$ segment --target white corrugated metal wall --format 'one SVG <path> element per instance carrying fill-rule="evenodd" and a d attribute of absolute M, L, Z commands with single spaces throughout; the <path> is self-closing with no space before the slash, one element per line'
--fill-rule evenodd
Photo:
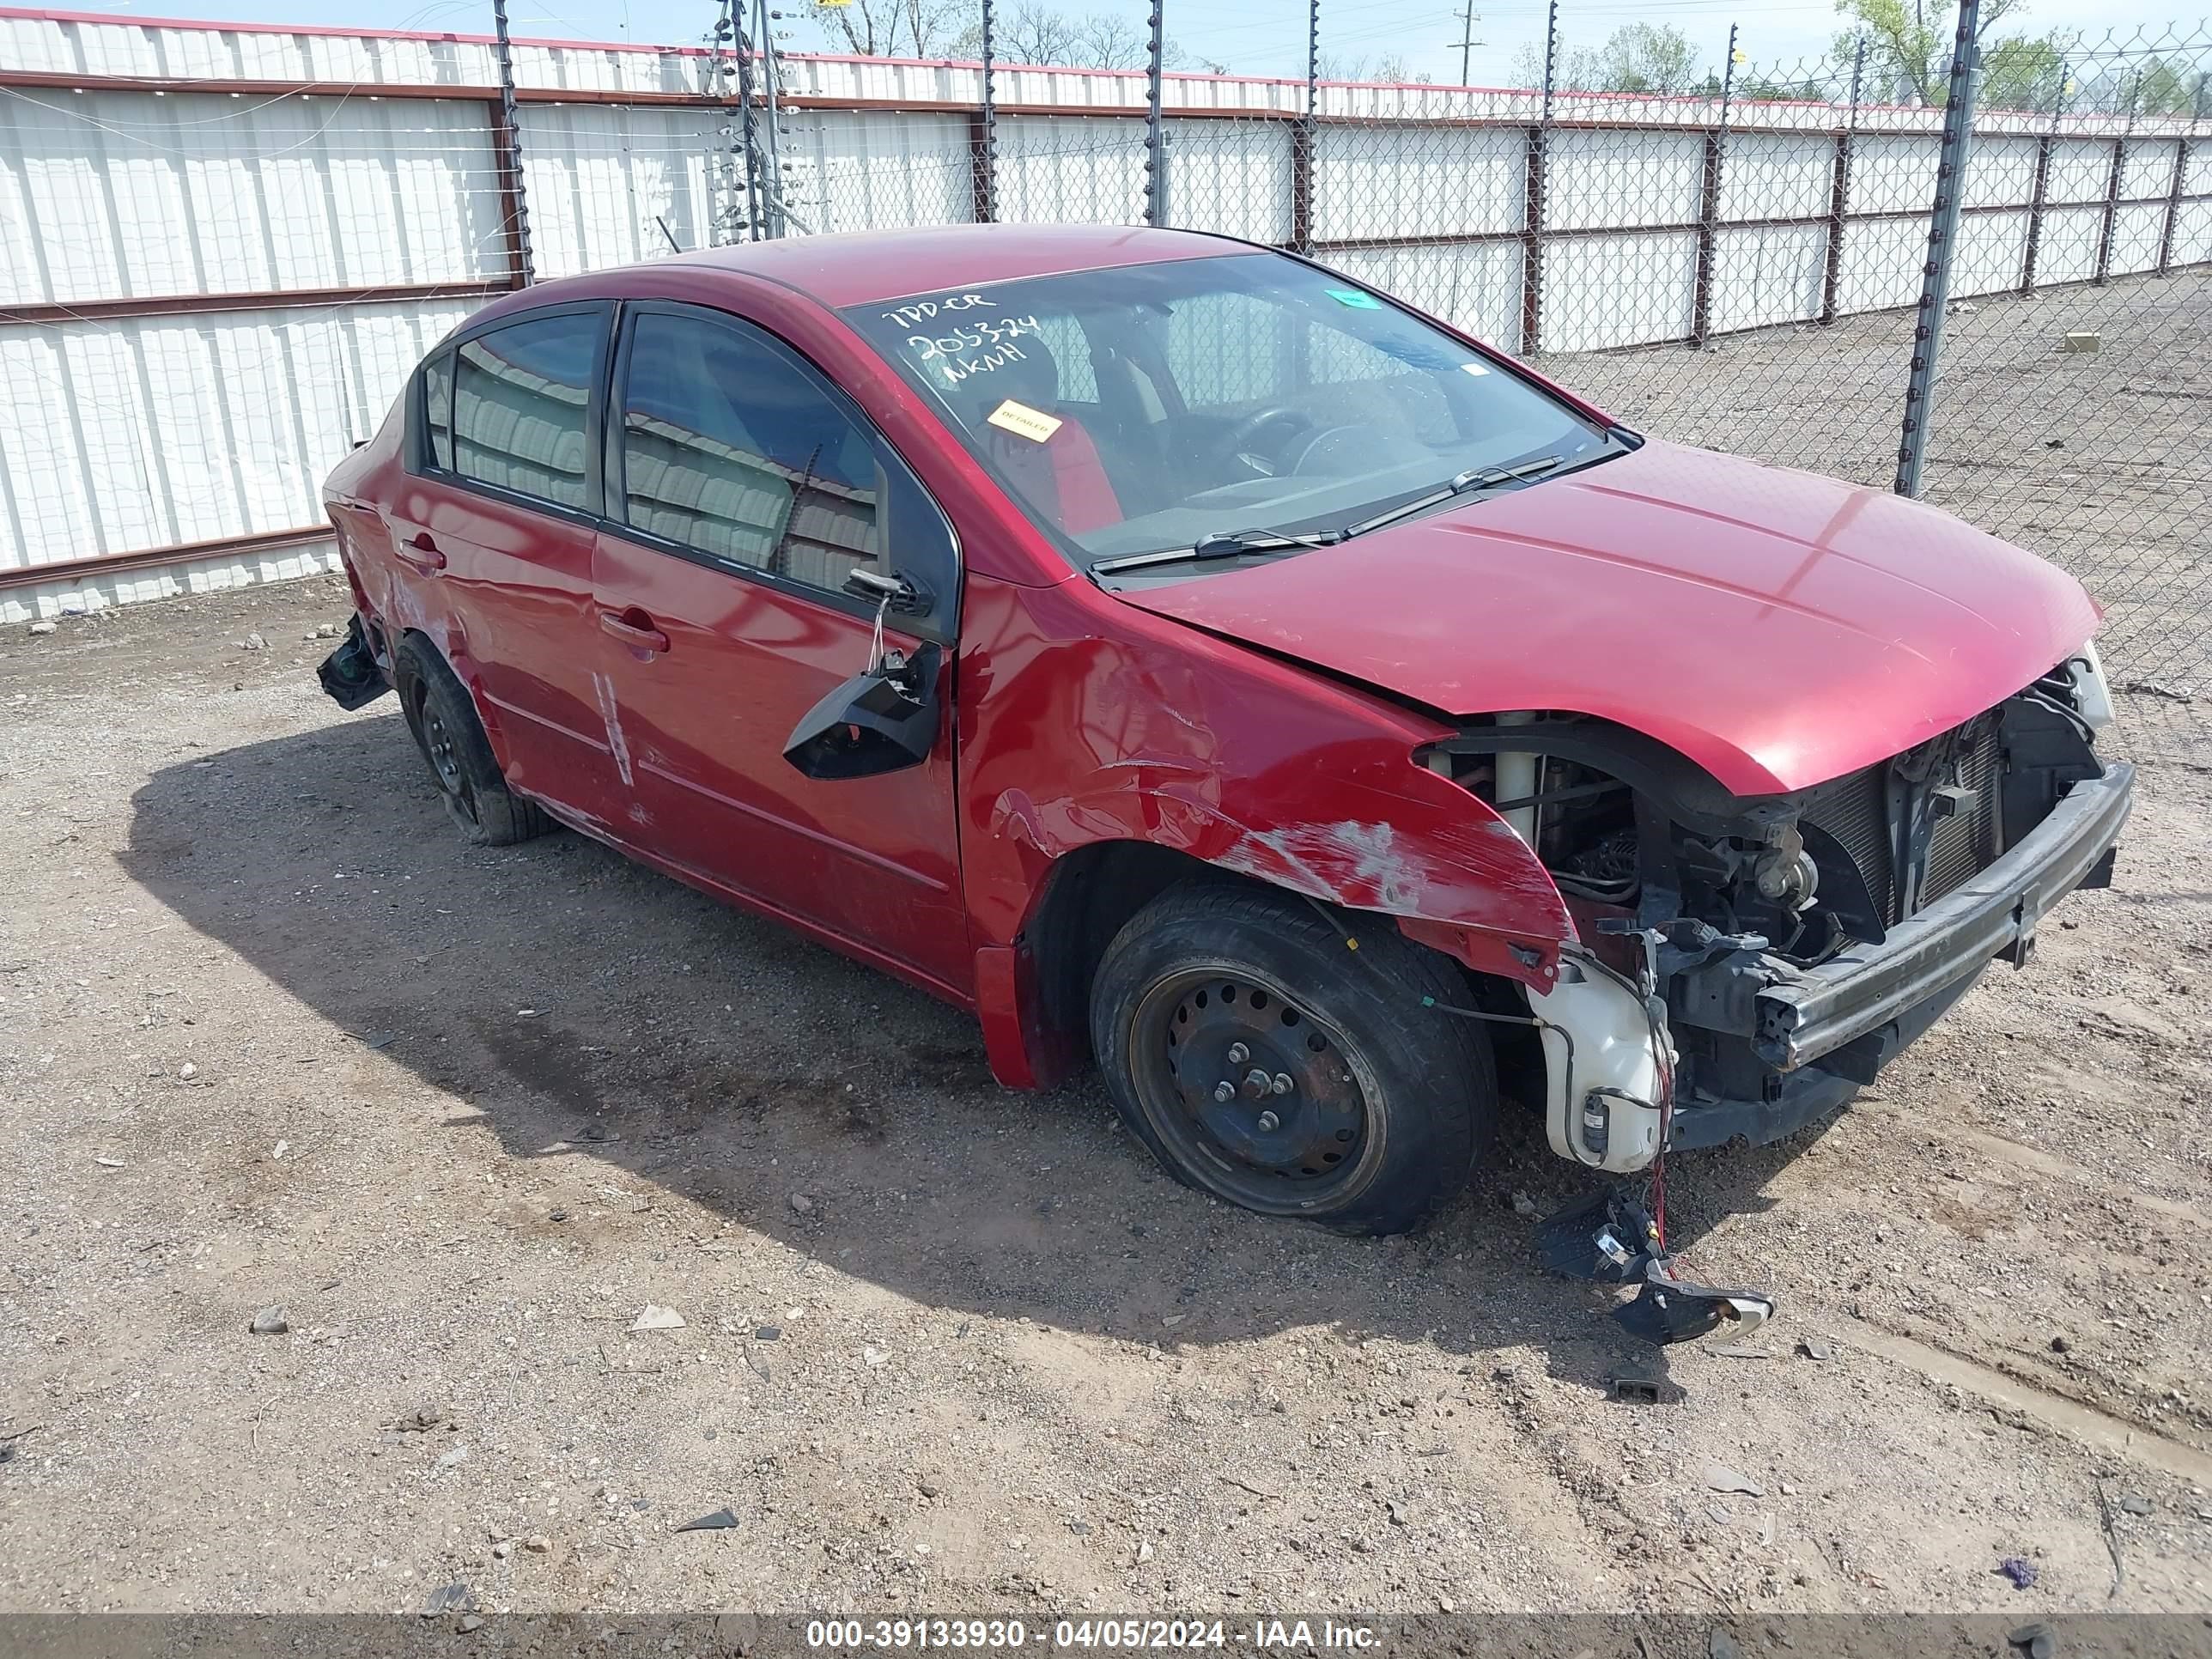
<path fill-rule="evenodd" d="M 509 275 L 491 51 L 483 40 L 295 29 L 181 27 L 0 12 L 0 618 L 328 567 L 316 488 L 327 466 L 381 421 L 412 362 Z M 1562 99 L 1547 173 L 1540 338 L 1522 340 L 1528 130 L 1536 103 L 1531 93 L 1328 86 L 1310 170 L 1310 234 L 1325 259 L 1508 346 L 1570 352 L 1681 337 L 1692 329 L 1708 100 Z M 697 96 L 706 62 L 697 51 L 531 44 L 516 49 L 520 149 L 541 276 L 631 262 L 713 240 L 725 116 L 712 106 L 608 100 Z M 981 86 L 972 65 L 795 58 L 789 83 L 810 104 L 787 112 L 781 154 L 793 222 L 809 232 L 965 221 L 975 213 L 969 115 Z M 1828 212 L 1836 112 L 1793 102 L 1737 106 L 1714 210 L 1709 326 L 1717 332 L 1818 317 L 1828 246 Z M 1008 70 L 1001 80 L 996 188 L 1000 217 L 1022 222 L 1139 220 L 1144 206 L 1143 79 L 1102 71 Z M 1169 78 L 1173 222 L 1277 243 L 1296 234 L 1291 155 L 1303 84 L 1223 77 Z M 1853 141 L 1850 207 L 1834 294 L 1840 312 L 1907 306 L 1915 299 L 1936 163 L 1935 111 L 1875 110 Z M 2001 118 L 1972 162 L 1969 219 L 1956 293 L 2014 288 L 2022 275 L 2038 140 Z M 2045 200 L 2040 228 L 2037 280 L 2081 281 L 2096 265 L 2115 143 L 2088 118 L 2051 143 Z M 2108 264 L 2116 274 L 2156 265 L 2178 162 L 2186 195 L 2212 190 L 2212 154 L 2145 125 L 2127 144 Z M 2188 202 L 2173 216 L 2172 258 L 2212 256 L 2212 204 Z M 169 562 L 82 572 L 75 562 L 170 550 Z M 66 579 L 28 586 L 13 574 L 63 563 Z"/>

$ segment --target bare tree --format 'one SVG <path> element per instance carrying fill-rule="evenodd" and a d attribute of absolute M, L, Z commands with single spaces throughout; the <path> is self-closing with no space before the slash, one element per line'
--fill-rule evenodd
<path fill-rule="evenodd" d="M 908 56 L 925 58 L 946 57 L 958 49 L 958 26 L 970 10 L 964 0 L 850 0 L 848 4 L 824 4 L 822 0 L 807 0 L 805 14 L 815 22 L 833 47 L 864 56 Z"/>
<path fill-rule="evenodd" d="M 1546 70 L 1545 51 L 1540 42 L 1525 43 L 1516 57 L 1511 77 L 1516 86 L 1533 88 L 1543 86 Z M 1566 48 L 1560 52 L 1553 78 L 1554 88 L 1562 90 L 1578 89 L 1593 61 L 1593 55 L 1586 50 Z"/>
<path fill-rule="evenodd" d="M 1089 14 L 1076 24 L 1077 44 L 1075 54 L 1069 61 L 1089 67 L 1126 70 L 1146 67 L 1150 59 L 1150 33 L 1128 18 L 1109 14 Z M 1170 66 L 1181 61 L 1182 52 L 1170 47 L 1164 50 L 1164 62 Z"/>
<path fill-rule="evenodd" d="M 1428 84 L 1433 78 L 1429 73 L 1413 73 L 1401 52 L 1386 52 L 1371 59 L 1365 53 L 1350 57 L 1334 54 L 1322 54 L 1319 60 L 1319 77 L 1323 80 Z"/>
<path fill-rule="evenodd" d="M 1105 14 L 1073 15 L 1034 0 L 1023 0 L 994 22 L 994 55 L 1004 63 L 1123 70 L 1142 69 L 1149 64 L 1149 33 L 1132 20 Z M 953 51 L 972 56 L 981 50 L 980 24 L 963 30 L 952 43 Z M 1169 40 L 1163 50 L 1164 64 L 1170 69 L 1189 62 L 1179 46 Z M 1225 64 L 1209 61 L 1194 66 L 1212 73 L 1227 73 Z"/>
<path fill-rule="evenodd" d="M 1073 63 L 1077 47 L 1079 25 L 1074 17 L 1028 0 L 1000 13 L 994 23 L 994 52 L 1000 62 L 1022 64 L 1061 64 Z M 980 23 L 972 25 L 960 35 L 956 49 L 971 56 L 981 50 Z"/>
<path fill-rule="evenodd" d="M 1690 91 L 1695 83 L 1698 53 L 1691 41 L 1676 27 L 1638 22 L 1617 28 L 1601 47 L 1562 49 L 1554 68 L 1553 84 L 1556 90 L 1669 94 Z M 1524 46 L 1516 61 L 1514 75 L 1518 84 L 1532 88 L 1542 85 L 1545 66 L 1541 46 L 1533 42 Z"/>

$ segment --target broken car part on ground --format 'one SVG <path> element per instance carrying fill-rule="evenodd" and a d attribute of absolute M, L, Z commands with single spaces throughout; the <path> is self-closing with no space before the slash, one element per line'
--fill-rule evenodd
<path fill-rule="evenodd" d="M 1370 1233 L 1416 1226 L 1467 1179 L 1505 1087 L 1540 1102 L 1553 1150 L 1617 1184 L 1551 1227 L 1553 1258 L 1640 1288 L 1623 1322 L 1661 1341 L 1766 1316 L 1764 1297 L 1698 1285 L 1667 1254 L 1662 1172 L 1667 1148 L 1778 1138 L 1841 1106 L 2001 957 L 2022 963 L 2051 903 L 2108 876 L 2132 775 L 2094 750 L 2112 710 L 2079 584 L 2031 556 L 1902 498 L 1644 438 L 1486 346 L 1297 257 L 1188 233 L 1065 227 L 963 228 L 759 244 L 541 285 L 486 306 L 429 355 L 378 436 L 336 469 L 326 491 L 360 614 L 323 679 L 347 708 L 391 685 L 464 833 L 497 845 L 565 823 L 691 884 L 771 915 L 978 1013 L 1000 1081 L 1042 1087 L 1095 1056 L 1131 1129 L 1182 1180 L 1256 1210 Z"/>

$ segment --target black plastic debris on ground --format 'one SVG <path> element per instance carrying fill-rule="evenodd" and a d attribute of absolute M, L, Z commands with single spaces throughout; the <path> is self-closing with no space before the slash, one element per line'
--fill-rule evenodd
<path fill-rule="evenodd" d="M 678 1525 L 672 1529 L 678 1533 L 701 1530 L 723 1529 L 734 1528 L 739 1523 L 732 1509 L 724 1508 Z"/>
<path fill-rule="evenodd" d="M 1650 1371 L 1624 1368 L 1607 1372 L 1602 1380 L 1609 1398 L 1626 1403 L 1652 1405 L 1680 1403 L 1685 1397 L 1682 1389 L 1667 1377 Z"/>

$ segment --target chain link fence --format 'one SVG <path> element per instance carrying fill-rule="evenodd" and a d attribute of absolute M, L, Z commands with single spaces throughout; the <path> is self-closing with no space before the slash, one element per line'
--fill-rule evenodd
<path fill-rule="evenodd" d="M 2201 35 L 2140 33 L 2076 45 L 2040 72 L 2003 80 L 1985 72 L 1981 122 L 1969 160 L 1966 224 L 1942 344 L 1923 495 L 1978 525 L 2067 563 L 2110 608 L 2104 649 L 2131 680 L 2179 690 L 2212 666 L 2212 509 L 2201 434 L 2212 325 L 2212 154 L 2199 135 L 2212 91 L 2212 41 Z"/>
<path fill-rule="evenodd" d="M 1864 37 L 1824 58 L 1760 64 L 1730 43 L 1720 67 L 1630 94 L 1584 85 L 1603 55 L 1554 12 L 1539 85 L 1519 90 L 1320 83 L 1274 88 L 1266 106 L 1210 119 L 1164 105 L 1159 115 L 1000 113 L 987 94 L 981 118 L 921 155 L 867 142 L 836 162 L 830 117 L 783 111 L 780 175 L 793 222 L 823 228 L 952 220 L 1150 222 L 1224 233 L 1296 249 L 1502 345 L 1638 426 L 1680 440 L 1913 493 L 2068 566 L 2108 605 L 2106 655 L 2129 684 L 2186 695 L 2212 665 L 2212 551 L 2197 429 L 2212 308 L 2212 34 L 2173 31 L 1979 44 L 1964 130 L 1946 136 L 1948 58 L 1916 64 Z M 1943 179 L 1959 180 L 1956 231 L 1930 244 Z M 1924 415 L 1905 419 L 1917 353 L 1927 360 Z"/>
<path fill-rule="evenodd" d="M 573 94 L 538 64 L 517 88 L 513 62 L 542 48 L 501 43 L 493 67 L 380 100 L 309 88 L 256 96 L 228 83 L 13 84 L 0 134 L 31 186 L 12 229 L 28 252 L 0 301 L 0 438 L 6 568 L 314 535 L 316 479 L 385 407 L 416 342 L 500 287 L 756 237 L 954 222 L 1151 222 L 1219 232 L 1297 250 L 1468 329 L 1649 431 L 1887 488 L 1916 472 L 1918 494 L 2076 571 L 2109 609 L 2105 653 L 2121 681 L 2187 693 L 2212 670 L 2212 517 L 2197 441 L 2212 310 L 2212 36 L 2201 30 L 1982 42 L 1972 82 L 1954 91 L 1948 40 L 1918 62 L 1871 40 L 1806 62 L 1764 63 L 1731 44 L 1717 65 L 1683 63 L 1626 93 L 1594 29 L 1558 12 L 1519 88 L 1247 80 L 953 63 L 875 68 L 761 49 L 770 21 L 757 0 L 723 0 L 712 40 Z M 1958 222 L 1930 243 L 1948 179 Z M 1972 111 L 1947 135 L 1946 104 Z"/>

